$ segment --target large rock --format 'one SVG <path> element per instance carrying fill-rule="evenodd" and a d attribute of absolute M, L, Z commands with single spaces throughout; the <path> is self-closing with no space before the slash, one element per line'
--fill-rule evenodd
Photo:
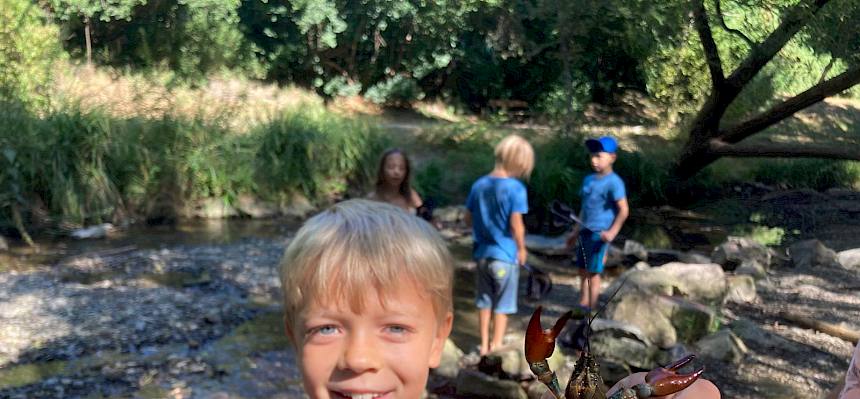
<path fill-rule="evenodd" d="M 726 275 L 718 264 L 688 264 L 673 262 L 661 266 L 644 269 L 631 269 L 626 272 L 604 291 L 612 294 L 622 282 L 624 285 L 618 295 L 622 295 L 630 291 L 641 291 L 654 294 L 670 296 L 677 295 L 699 302 L 714 304 L 723 303 L 727 290 Z"/>
<path fill-rule="evenodd" d="M 436 220 L 441 222 L 454 223 L 460 222 L 462 220 L 466 210 L 465 206 L 449 206 L 435 209 L 433 215 Z"/>
<path fill-rule="evenodd" d="M 700 355 L 726 363 L 734 364 L 738 364 L 743 360 L 745 355 L 749 351 L 745 343 L 728 329 L 723 329 L 713 334 L 703 338 L 696 342 L 696 347 Z"/>
<path fill-rule="evenodd" d="M 624 244 L 623 251 L 623 255 L 629 258 L 633 258 L 639 261 L 647 261 L 648 257 L 648 252 L 645 246 L 642 244 L 633 240 L 626 240 Z"/>
<path fill-rule="evenodd" d="M 843 267 L 851 269 L 856 269 L 860 268 L 860 248 L 855 248 L 837 253 L 837 257 L 839 262 Z"/>
<path fill-rule="evenodd" d="M 735 275 L 727 277 L 728 291 L 726 298 L 726 302 L 745 303 L 753 302 L 757 297 L 756 285 L 753 277 L 749 275 Z"/>
<path fill-rule="evenodd" d="M 496 399 L 528 399 L 526 392 L 520 386 L 516 381 L 498 379 L 473 370 L 461 369 L 457 377 L 456 384 L 456 393 L 458 397 Z"/>
<path fill-rule="evenodd" d="M 829 267 L 840 266 L 836 252 L 831 249 L 826 247 L 821 241 L 814 239 L 797 242 L 789 247 L 789 254 L 793 265 L 799 268 L 822 267 Z"/>
<path fill-rule="evenodd" d="M 304 218 L 311 213 L 316 210 L 316 209 L 310 201 L 304 195 L 296 193 L 292 195 L 289 200 L 281 203 L 279 208 L 282 215 L 300 218 Z"/>
<path fill-rule="evenodd" d="M 622 361 L 628 365 L 642 369 L 650 369 L 657 365 L 655 358 L 659 350 L 651 344 L 646 335 L 636 326 L 615 320 L 603 319 L 595 319 L 592 325 L 592 332 L 590 336 L 590 341 L 591 352 L 601 359 L 614 359 Z"/>
<path fill-rule="evenodd" d="M 459 371 L 459 362 L 464 354 L 462 350 L 449 338 L 446 341 L 444 345 L 439 367 L 433 369 L 433 373 L 440 376 L 453 379 L 456 378 Z"/>
<path fill-rule="evenodd" d="M 525 237 L 526 246 L 529 252 L 533 252 L 548 255 L 557 255 L 566 254 L 570 252 L 566 249 L 566 235 L 552 236 L 548 236 L 533 234 L 527 234 Z"/>
<path fill-rule="evenodd" d="M 277 216 L 280 212 L 277 205 L 259 200 L 258 198 L 248 195 L 240 195 L 237 200 L 236 207 L 241 214 L 249 216 L 252 218 L 268 218 Z"/>
<path fill-rule="evenodd" d="M 681 298 L 662 295 L 653 295 L 642 292 L 630 292 L 609 305 L 607 309 L 607 316 L 614 320 L 626 322 L 639 328 L 649 341 L 662 348 L 668 348 L 679 342 L 692 342 L 712 332 L 716 326 L 716 314 L 707 306 Z"/>
<path fill-rule="evenodd" d="M 734 270 L 747 261 L 756 261 L 766 268 L 770 268 L 772 253 L 767 247 L 749 238 L 743 237 L 733 237 L 729 236 L 727 241 L 715 248 L 711 255 L 712 261 L 720 265 L 726 270 Z"/>
<path fill-rule="evenodd" d="M 767 271 L 764 266 L 755 260 L 747 260 L 736 269 L 734 271 L 735 274 L 740 275 L 746 275 L 756 280 L 759 280 L 767 277 Z"/>
<path fill-rule="evenodd" d="M 238 216 L 238 211 L 223 200 L 219 198 L 206 198 L 196 203 L 189 211 L 190 216 L 199 218 L 210 219 L 218 219 Z"/>

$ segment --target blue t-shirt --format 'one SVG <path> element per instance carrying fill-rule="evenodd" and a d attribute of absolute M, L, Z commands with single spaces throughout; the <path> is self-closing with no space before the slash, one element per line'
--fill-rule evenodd
<path fill-rule="evenodd" d="M 493 177 L 488 175 L 480 178 L 473 184 L 466 202 L 466 207 L 472 213 L 474 246 L 473 251 L 473 259 L 480 259 L 491 258 L 514 264 L 517 264 L 517 246 L 511 232 L 510 223 L 511 216 L 513 212 L 524 214 L 528 212 L 527 192 L 523 183 L 514 178 L 507 178 Z"/>
<path fill-rule="evenodd" d="M 596 173 L 593 173 L 585 177 L 580 193 L 582 200 L 582 216 L 584 227 L 594 232 L 598 232 L 606 230 L 610 228 L 618 212 L 617 201 L 626 198 L 626 192 L 624 182 L 616 173 L 612 172 L 605 176 L 601 176 Z"/>

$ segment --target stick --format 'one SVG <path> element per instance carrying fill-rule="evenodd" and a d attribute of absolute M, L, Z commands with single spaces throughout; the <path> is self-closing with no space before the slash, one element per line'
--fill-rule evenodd
<path fill-rule="evenodd" d="M 799 324 L 804 327 L 814 329 L 832 336 L 851 342 L 852 344 L 860 341 L 860 332 L 838 325 L 817 320 L 783 311 L 779 313 L 780 317 Z"/>

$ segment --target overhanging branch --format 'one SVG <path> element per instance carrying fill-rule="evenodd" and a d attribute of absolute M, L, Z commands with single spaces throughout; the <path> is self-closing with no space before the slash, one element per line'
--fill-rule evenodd
<path fill-rule="evenodd" d="M 710 141 L 709 154 L 724 157 L 765 157 L 788 158 L 796 157 L 805 158 L 815 158 L 860 161 L 860 146 L 831 146 L 808 144 L 784 143 L 750 144 L 743 143 L 731 144 L 715 139 Z"/>
<path fill-rule="evenodd" d="M 719 22 L 722 28 L 726 31 L 732 33 L 741 38 L 752 48 L 755 47 L 755 43 L 739 29 L 731 28 L 726 24 L 724 16 L 721 9 L 721 0 L 715 0 L 715 11 Z"/>
<path fill-rule="evenodd" d="M 699 35 L 705 54 L 706 61 L 711 75 L 712 83 L 715 92 L 720 90 L 723 84 L 725 77 L 719 55 L 717 46 L 715 42 L 709 25 L 703 0 L 693 0 L 692 2 L 695 27 Z"/>
<path fill-rule="evenodd" d="M 826 98 L 839 93 L 851 87 L 860 83 L 860 67 L 855 67 L 833 78 L 815 86 L 802 93 L 775 106 L 759 115 L 737 125 L 718 133 L 717 137 L 723 141 L 730 143 L 735 143 L 783 120 L 797 112 Z"/>
<path fill-rule="evenodd" d="M 740 65 L 726 80 L 728 85 L 737 91 L 732 95 L 733 99 L 747 83 L 775 56 L 794 35 L 809 22 L 822 7 L 831 0 L 807 0 L 796 5 L 786 13 L 785 17 L 777 28 L 761 43 L 753 48 L 748 56 L 742 61 Z"/>

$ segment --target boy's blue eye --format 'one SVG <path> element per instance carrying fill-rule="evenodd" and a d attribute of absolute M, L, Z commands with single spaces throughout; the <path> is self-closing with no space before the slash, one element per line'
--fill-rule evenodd
<path fill-rule="evenodd" d="M 319 334 L 324 335 L 329 335 L 333 334 L 337 332 L 337 328 L 335 326 L 329 325 L 325 325 L 327 326 L 322 326 L 316 329 Z"/>
<path fill-rule="evenodd" d="M 389 331 L 393 333 L 400 334 L 406 333 L 407 332 L 407 328 L 403 326 L 399 325 L 390 325 L 392 326 L 388 326 Z"/>

